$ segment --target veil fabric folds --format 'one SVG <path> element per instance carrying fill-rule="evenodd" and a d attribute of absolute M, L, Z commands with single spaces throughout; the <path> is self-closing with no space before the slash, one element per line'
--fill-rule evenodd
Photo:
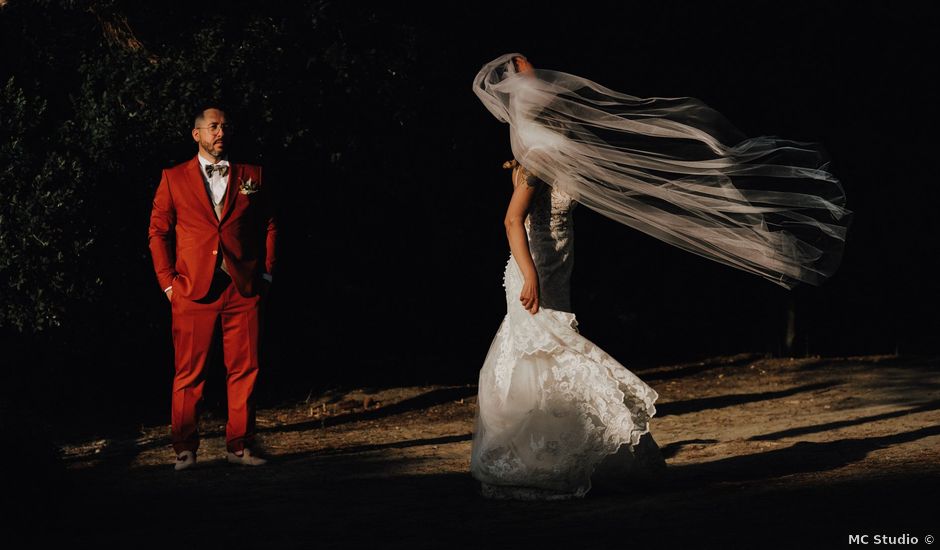
<path fill-rule="evenodd" d="M 820 286 L 839 266 L 852 213 L 845 208 L 845 194 L 837 178 L 829 172 L 827 155 L 818 144 L 788 140 L 773 136 L 747 138 L 719 113 L 694 97 L 640 98 L 614 91 L 581 77 L 561 72 L 539 69 L 518 74 L 512 58 L 523 55 L 511 52 L 485 65 L 474 78 L 473 91 L 498 120 L 509 124 L 512 150 L 516 160 L 532 173 L 598 213 L 682 249 L 765 278 L 788 289 L 802 282 Z"/>

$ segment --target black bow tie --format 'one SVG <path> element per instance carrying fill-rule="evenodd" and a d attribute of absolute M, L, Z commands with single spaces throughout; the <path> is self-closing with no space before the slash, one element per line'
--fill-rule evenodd
<path fill-rule="evenodd" d="M 216 165 L 208 164 L 204 166 L 206 174 L 211 178 L 213 174 L 213 171 L 217 171 L 223 177 L 227 175 L 229 167 L 224 165 Z"/>

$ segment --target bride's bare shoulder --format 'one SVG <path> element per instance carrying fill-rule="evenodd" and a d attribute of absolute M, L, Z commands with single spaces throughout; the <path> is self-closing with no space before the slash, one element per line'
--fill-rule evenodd
<path fill-rule="evenodd" d="M 523 183 L 532 188 L 536 187 L 539 182 L 538 178 L 525 169 L 525 168 L 514 159 L 503 163 L 503 168 L 513 170 L 511 175 L 514 188 L 516 188 Z"/>

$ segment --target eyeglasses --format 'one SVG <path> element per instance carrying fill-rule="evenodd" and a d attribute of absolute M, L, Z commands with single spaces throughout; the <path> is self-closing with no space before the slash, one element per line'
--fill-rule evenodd
<path fill-rule="evenodd" d="M 209 130 L 211 134 L 218 134 L 220 130 L 221 130 L 227 133 L 230 133 L 234 131 L 234 127 L 230 124 L 223 123 L 221 125 L 217 123 L 213 123 L 209 125 L 204 127 L 196 127 L 196 129 L 205 129 Z"/>

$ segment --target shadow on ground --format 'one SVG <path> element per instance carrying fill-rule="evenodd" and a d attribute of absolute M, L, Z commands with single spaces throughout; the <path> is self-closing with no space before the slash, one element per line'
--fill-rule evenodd
<path fill-rule="evenodd" d="M 25 544 L 64 543 L 75 547 L 198 546 L 239 546 L 265 548 L 627 548 L 639 546 L 713 548 L 842 547 L 852 534 L 937 535 L 932 501 L 940 485 L 940 464 L 926 439 L 940 435 L 940 426 L 932 420 L 940 406 L 936 393 L 936 360 L 907 364 L 892 358 L 866 367 L 862 358 L 814 360 L 763 365 L 781 382 L 774 389 L 761 391 L 764 379 L 750 371 L 755 384 L 731 386 L 715 396 L 711 379 L 719 368 L 729 378 L 765 358 L 743 357 L 650 370 L 647 377 L 684 383 L 682 396 L 712 390 L 711 396 L 669 400 L 656 407 L 676 428 L 661 453 L 671 464 L 659 477 L 596 485 L 584 500 L 561 502 L 519 502 L 484 500 L 467 469 L 472 411 L 473 386 L 432 389 L 378 409 L 349 412 L 332 417 L 263 428 L 267 436 L 315 440 L 333 434 L 313 451 L 279 452 L 264 469 L 243 468 L 207 458 L 187 472 L 175 473 L 169 465 L 134 460 L 144 453 L 159 453 L 169 440 L 159 437 L 143 442 L 116 440 L 96 450 L 94 457 L 78 456 L 57 476 L 18 497 L 7 519 Z M 728 442 L 725 424 L 710 425 L 693 436 L 687 423 L 690 418 L 712 418 L 711 412 L 759 404 L 787 413 L 787 398 L 808 393 L 830 415 L 826 420 L 795 425 L 761 425 L 765 432 Z M 699 459 L 683 450 L 718 445 L 712 453 Z M 421 428 L 405 434 L 389 428 L 410 423 Z M 23 471 L 18 488 L 28 486 L 29 475 Z"/>

